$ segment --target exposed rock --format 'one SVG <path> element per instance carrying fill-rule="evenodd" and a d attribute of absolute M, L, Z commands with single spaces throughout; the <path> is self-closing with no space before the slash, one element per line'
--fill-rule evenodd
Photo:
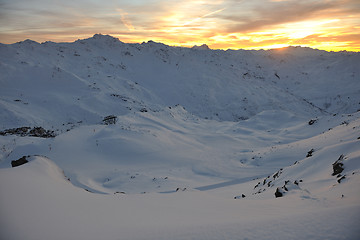
<path fill-rule="evenodd" d="M 121 191 L 122 192 L 117 191 L 113 194 L 127 194 L 125 192 Z"/>
<path fill-rule="evenodd" d="M 7 129 L 3 131 L 0 131 L 0 135 L 6 136 L 7 135 L 14 135 L 25 136 L 27 135 L 29 130 L 30 130 L 30 127 L 21 127 L 19 128 Z"/>
<path fill-rule="evenodd" d="M 308 152 L 306 156 L 307 158 L 312 156 L 312 153 L 316 150 L 312 149 L 309 151 Z"/>
<path fill-rule="evenodd" d="M 317 120 L 315 119 L 311 119 L 308 123 L 309 125 L 313 125 Z"/>
<path fill-rule="evenodd" d="M 275 195 L 276 199 L 278 197 L 283 197 L 285 193 L 295 190 L 300 190 L 301 188 L 299 186 L 299 182 L 303 182 L 301 181 L 295 180 L 294 183 L 289 180 L 286 180 L 284 185 L 282 187 L 278 187 L 276 190 Z"/>
<path fill-rule="evenodd" d="M 340 183 L 341 183 L 342 180 L 346 178 L 345 174 L 344 176 L 340 176 L 342 177 L 338 179 L 337 182 Z"/>
<path fill-rule="evenodd" d="M 333 171 L 332 175 L 334 176 L 339 174 L 344 170 L 342 160 L 344 159 L 344 155 L 340 155 L 339 159 L 333 163 Z"/>
<path fill-rule="evenodd" d="M 276 198 L 284 196 L 283 195 L 283 193 L 278 189 L 280 188 L 277 188 L 275 194 L 275 196 Z"/>
<path fill-rule="evenodd" d="M 109 115 L 109 116 L 104 117 L 103 122 L 106 126 L 107 125 L 116 124 L 117 118 L 117 117 L 113 115 Z"/>
<path fill-rule="evenodd" d="M 30 127 L 21 127 L 19 128 L 7 129 L 3 131 L 0 131 L 0 135 L 6 136 L 7 135 L 16 135 L 24 137 L 27 136 L 37 137 L 46 138 L 52 138 L 56 136 L 57 135 L 53 132 L 55 131 L 45 130 L 44 128 L 40 127 L 35 127 L 31 129 Z"/>
<path fill-rule="evenodd" d="M 283 169 L 282 168 L 274 174 L 273 177 L 274 180 L 280 176 L 282 172 Z"/>
<path fill-rule="evenodd" d="M 12 167 L 15 167 L 20 166 L 27 163 L 28 161 L 26 158 L 28 157 L 24 156 L 20 158 L 20 159 L 12 161 L 11 162 Z"/>
<path fill-rule="evenodd" d="M 54 131 L 46 130 L 44 128 L 40 127 L 36 127 L 32 129 L 29 132 L 29 136 L 45 138 L 48 138 L 55 137 Z"/>
<path fill-rule="evenodd" d="M 247 197 L 243 194 L 240 196 L 235 196 L 234 199 L 239 199 Z"/>

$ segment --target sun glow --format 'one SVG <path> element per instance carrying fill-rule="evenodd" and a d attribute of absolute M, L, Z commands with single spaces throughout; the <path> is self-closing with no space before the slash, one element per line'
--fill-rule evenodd
<path fill-rule="evenodd" d="M 338 19 L 334 19 L 332 20 L 311 21 L 308 21 L 291 24 L 286 24 L 283 31 L 287 34 L 290 39 L 301 39 L 311 35 L 324 32 L 324 25 L 326 25 L 332 23 L 339 22 L 339 20 Z"/>
<path fill-rule="evenodd" d="M 67 5 L 57 5 L 51 1 L 45 3 L 40 0 L 27 1 L 23 0 L 16 1 L 4 0 L 5 2 L 0 10 L 2 21 L 0 28 L 0 43 L 11 43 L 29 38 L 38 42 L 47 41 L 69 41 L 89 37 L 96 33 L 109 34 L 118 37 L 125 42 L 140 42 L 152 40 L 171 45 L 186 46 L 206 44 L 212 48 L 221 49 L 250 49 L 269 48 L 293 45 L 305 46 L 327 50 L 345 50 L 360 51 L 360 7 L 356 0 L 347 0 L 346 3 L 310 0 L 306 1 L 280 0 L 239 1 L 227 0 L 217 0 L 211 1 L 203 0 L 163 1 L 127 0 L 121 1 L 121 5 L 109 0 L 94 0 L 85 7 L 68 0 Z M 15 12 L 11 9 L 23 9 Z"/>

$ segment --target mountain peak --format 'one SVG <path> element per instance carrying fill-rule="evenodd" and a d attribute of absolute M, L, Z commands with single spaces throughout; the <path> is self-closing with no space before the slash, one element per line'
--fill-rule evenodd
<path fill-rule="evenodd" d="M 207 44 L 203 44 L 200 46 L 195 45 L 191 48 L 193 49 L 206 50 L 210 50 L 210 49 Z"/>
<path fill-rule="evenodd" d="M 87 39 L 80 39 L 75 42 L 79 42 L 88 41 L 95 42 L 101 42 L 109 44 L 116 43 L 121 43 L 121 41 L 119 39 L 109 35 L 105 35 L 98 33 L 100 34 L 94 34 L 93 37 L 91 37 Z"/>
<path fill-rule="evenodd" d="M 160 42 L 156 42 L 152 40 L 147 41 L 149 42 L 143 42 L 142 45 L 149 46 L 167 46 L 167 45 Z"/>
<path fill-rule="evenodd" d="M 114 37 L 110 35 L 104 34 L 106 35 L 99 33 L 98 34 L 94 34 L 92 38 L 94 39 L 101 40 L 119 40 L 119 39 Z"/>
<path fill-rule="evenodd" d="M 26 39 L 26 40 L 18 42 L 18 44 L 25 44 L 29 45 L 34 44 L 40 44 L 38 42 L 28 39 Z"/>

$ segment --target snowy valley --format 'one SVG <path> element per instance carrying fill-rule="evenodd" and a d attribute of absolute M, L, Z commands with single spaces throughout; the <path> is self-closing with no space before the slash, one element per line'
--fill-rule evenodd
<path fill-rule="evenodd" d="M 39 43 L 29 40 L 13 44 L 0 44 L 0 239 L 159 239 L 358 239 L 360 235 L 360 85 L 360 54 L 353 52 L 329 52 L 299 47 L 263 51 L 227 50 L 212 50 L 205 47 L 183 48 L 169 46 L 151 41 L 140 44 L 127 44 L 107 35 L 96 34 L 91 38 L 68 43 Z"/>

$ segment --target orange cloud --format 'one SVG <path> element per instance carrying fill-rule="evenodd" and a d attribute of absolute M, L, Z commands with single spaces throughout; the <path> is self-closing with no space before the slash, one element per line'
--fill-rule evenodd
<path fill-rule="evenodd" d="M 211 47 L 224 49 L 231 48 L 235 49 L 242 48 L 248 49 L 269 48 L 286 45 L 298 45 L 330 50 L 352 50 L 359 51 L 360 5 L 357 0 L 262 0 L 252 1 L 230 0 L 186 0 L 182 1 L 170 0 L 124 0 L 119 3 L 107 0 L 95 0 L 88 4 L 86 8 L 80 3 L 84 0 L 75 1 L 63 0 L 61 5 L 57 5 L 52 1 L 34 0 L 30 2 L 23 0 L 14 1 L 8 0 L 3 0 L 0 10 L 0 42 L 9 43 L 29 38 L 38 41 L 69 41 L 91 36 L 95 33 L 101 33 L 114 35 L 124 42 L 140 42 L 150 40 L 158 41 L 171 45 L 191 46 L 206 43 Z"/>

